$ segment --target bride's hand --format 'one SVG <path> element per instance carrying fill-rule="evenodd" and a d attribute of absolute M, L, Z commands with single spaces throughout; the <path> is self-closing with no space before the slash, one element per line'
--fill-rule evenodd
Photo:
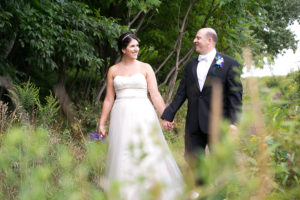
<path fill-rule="evenodd" d="M 98 131 L 98 132 L 103 138 L 105 136 L 107 131 L 105 130 L 104 126 L 99 126 Z"/>
<path fill-rule="evenodd" d="M 170 122 L 166 120 L 162 120 L 162 125 L 165 130 L 173 131 L 171 130 L 173 130 L 174 122 L 175 121 L 171 122 Z"/>

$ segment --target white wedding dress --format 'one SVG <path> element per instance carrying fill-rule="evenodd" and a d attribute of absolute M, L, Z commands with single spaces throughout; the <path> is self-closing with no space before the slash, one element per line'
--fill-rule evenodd
<path fill-rule="evenodd" d="M 153 106 L 147 96 L 147 83 L 143 74 L 139 73 L 132 76 L 116 76 L 114 79 L 114 87 L 116 94 L 116 98 L 111 112 L 108 139 L 109 145 L 106 172 L 107 187 L 109 198 L 112 199 L 140 200 L 149 199 L 174 200 L 179 199 L 183 191 L 184 182 L 180 171 L 172 155 L 166 142 L 156 113 Z M 120 197 L 115 197 L 117 192 Z M 156 195 L 156 197 L 151 197 L 151 195 Z"/>

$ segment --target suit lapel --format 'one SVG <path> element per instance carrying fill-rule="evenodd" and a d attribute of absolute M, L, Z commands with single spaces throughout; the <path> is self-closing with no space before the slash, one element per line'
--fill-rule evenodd
<path fill-rule="evenodd" d="M 196 84 L 199 91 L 200 92 L 201 92 L 200 89 L 198 80 L 197 71 L 198 62 L 198 58 L 196 59 L 194 59 L 194 61 L 192 65 L 192 71 L 193 77 L 195 81 L 197 84 Z"/>

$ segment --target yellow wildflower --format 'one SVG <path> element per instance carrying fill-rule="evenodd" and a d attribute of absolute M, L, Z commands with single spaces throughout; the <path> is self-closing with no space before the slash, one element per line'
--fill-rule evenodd
<path fill-rule="evenodd" d="M 269 177 L 267 176 L 265 176 L 264 180 L 267 181 L 269 181 Z"/>
<path fill-rule="evenodd" d="M 257 141 L 256 138 L 251 138 L 250 141 L 252 142 L 256 142 Z"/>
<path fill-rule="evenodd" d="M 291 85 L 289 85 L 288 88 L 291 89 L 294 87 Z"/>

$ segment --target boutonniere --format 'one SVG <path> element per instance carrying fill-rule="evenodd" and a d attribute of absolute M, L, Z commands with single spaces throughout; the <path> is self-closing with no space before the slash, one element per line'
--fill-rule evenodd
<path fill-rule="evenodd" d="M 214 64 L 213 71 L 212 73 L 214 74 L 212 75 L 216 75 L 216 68 L 221 69 L 223 68 L 224 64 L 224 58 L 222 56 L 218 56 L 214 59 L 216 59 L 216 63 Z"/>
<path fill-rule="evenodd" d="M 216 59 L 216 64 L 215 64 L 218 68 L 222 68 L 224 65 L 224 61 L 223 57 L 219 56 L 217 56 Z"/>

